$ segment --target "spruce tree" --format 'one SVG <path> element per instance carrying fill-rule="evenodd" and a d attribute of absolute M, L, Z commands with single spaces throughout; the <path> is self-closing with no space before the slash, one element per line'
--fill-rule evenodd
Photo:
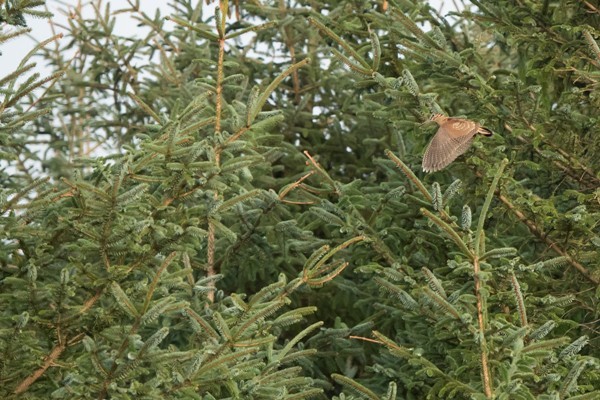
<path fill-rule="evenodd" d="M 72 10 L 67 34 L 54 36 L 36 46 L 15 71 L 3 71 L 0 80 L 0 141 L 2 157 L 0 211 L 0 393 L 8 398 L 355 399 L 593 399 L 599 397 L 600 173 L 600 141 L 597 130 L 600 11 L 590 2 L 473 2 L 461 10 L 443 16 L 424 1 L 171 1 L 170 15 L 151 14 L 136 0 L 124 2 L 95 1 L 91 18 L 79 8 Z M 492 138 L 477 138 L 472 148 L 441 172 L 423 174 L 420 158 L 435 129 L 426 122 L 432 113 L 466 117 L 493 130 Z M 24 33 L 23 24 L 35 29 L 43 2 L 6 1 L 0 14 L 0 44 Z M 131 17 L 145 28 L 145 38 L 122 37 L 114 32 L 115 18 Z M 45 77 L 33 72 L 35 54 L 54 69 Z"/>

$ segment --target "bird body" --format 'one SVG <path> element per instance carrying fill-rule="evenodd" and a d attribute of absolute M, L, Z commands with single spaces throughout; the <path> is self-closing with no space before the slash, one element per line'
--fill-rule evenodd
<path fill-rule="evenodd" d="M 492 132 L 488 129 L 472 121 L 465 119 L 448 117 L 441 114 L 434 114 L 430 119 L 438 124 L 439 128 L 426 150 L 423 158 L 422 167 L 424 172 L 434 172 L 443 169 L 469 148 L 476 135 L 479 134 L 486 136 L 491 136 Z"/>

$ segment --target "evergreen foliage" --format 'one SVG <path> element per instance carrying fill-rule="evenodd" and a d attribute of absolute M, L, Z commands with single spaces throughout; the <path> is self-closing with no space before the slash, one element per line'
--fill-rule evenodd
<path fill-rule="evenodd" d="M 591 399 L 600 397 L 600 228 L 600 155 L 598 76 L 600 69 L 600 10 L 590 2 L 474 1 L 462 11 L 443 16 L 424 1 L 208 1 L 172 0 L 169 16 L 142 11 L 139 0 L 112 2 L 96 0 L 92 18 L 72 9 L 68 34 L 54 36 L 36 46 L 14 71 L 2 71 L 0 79 L 0 394 L 7 398 L 216 399 Z M 473 148 L 443 171 L 428 175 L 420 171 L 421 156 L 432 131 L 426 123 L 430 114 L 441 112 L 482 122 L 496 135 L 475 140 Z M 25 33 L 26 16 L 50 17 L 38 8 L 44 1 L 0 1 L 0 44 Z M 115 18 L 127 15 L 146 28 L 145 38 L 129 38 L 114 33 Z M 44 77 L 34 72 L 34 54 L 55 70 Z"/>

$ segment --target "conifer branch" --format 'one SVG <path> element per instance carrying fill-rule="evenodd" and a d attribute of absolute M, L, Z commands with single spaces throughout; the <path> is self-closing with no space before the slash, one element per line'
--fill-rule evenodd
<path fill-rule="evenodd" d="M 317 172 L 313 170 L 305 174 L 293 183 L 283 187 L 278 196 L 280 201 L 288 201 L 284 199 L 287 195 L 289 193 L 293 190 L 297 188 L 301 185 L 303 181 L 311 176 Z"/>
<path fill-rule="evenodd" d="M 172 16 L 166 16 L 165 19 L 192 30 L 200 36 L 208 40 L 215 42 L 219 40 L 218 36 L 210 32 L 195 26 L 179 18 Z"/>
<path fill-rule="evenodd" d="M 465 243 L 455 230 L 448 224 L 425 208 L 421 208 L 420 211 L 424 215 L 431 221 L 435 224 L 443 231 L 447 233 L 450 237 L 457 245 L 465 255 L 472 260 L 475 254 L 471 251 Z"/>
<path fill-rule="evenodd" d="M 541 350 L 550 350 L 564 345 L 569 342 L 569 337 L 562 337 L 560 338 L 547 340 L 535 342 L 528 345 L 522 349 L 522 353 L 532 353 L 537 352 Z"/>
<path fill-rule="evenodd" d="M 215 254 L 215 225 L 213 219 L 209 218 L 208 221 L 207 251 L 207 260 L 206 273 L 208 277 L 213 277 L 216 273 L 214 268 Z M 209 287 L 213 289 L 207 293 L 207 298 L 210 303 L 214 302 L 215 288 L 214 290 L 215 285 L 213 281 L 209 281 Z"/>
<path fill-rule="evenodd" d="M 31 32 L 33 30 L 30 28 L 21 28 L 23 29 L 18 29 L 11 32 L 3 32 L 0 36 L 0 44 L 1 44 L 19 36 L 27 34 Z M 5 0 L 0 1 L 0 7 L 4 1 Z"/>
<path fill-rule="evenodd" d="M 304 265 L 304 271 L 303 276 L 304 280 L 306 280 L 308 276 L 307 274 L 309 269 L 313 267 L 316 263 L 328 253 L 330 249 L 330 245 L 324 245 L 312 253 L 306 261 Z"/>
<path fill-rule="evenodd" d="M 141 312 L 142 315 L 146 313 L 150 304 L 152 297 L 154 294 L 157 285 L 162 274 L 171 263 L 178 253 L 173 252 L 167 256 L 157 271 L 152 280 L 150 285 L 147 290 L 145 300 Z"/>
<path fill-rule="evenodd" d="M 256 108 L 257 104 L 260 94 L 260 89 L 258 86 L 254 86 L 250 91 L 246 104 L 246 109 L 245 128 L 249 128 L 252 124 L 254 117 L 254 111 Z"/>
<path fill-rule="evenodd" d="M 232 332 L 232 336 L 230 340 L 235 343 L 238 339 L 245 335 L 252 325 L 256 324 L 258 321 L 263 320 L 274 313 L 282 307 L 287 304 L 288 300 L 284 298 L 280 298 L 266 304 L 262 304 L 262 309 L 250 313 L 243 323 Z"/>
<path fill-rule="evenodd" d="M 16 70 L 23 68 L 31 57 L 39 50 L 44 47 L 49 43 L 63 38 L 63 34 L 60 33 L 40 42 L 29 52 L 26 55 L 21 61 Z M 8 92 L 12 92 L 15 84 L 17 83 L 17 80 L 12 80 L 9 85 Z M 0 115 L 4 111 L 5 107 L 1 102 L 0 105 Z"/>
<path fill-rule="evenodd" d="M 552 164 L 556 166 L 562 171 L 567 174 L 573 179 L 578 182 L 584 183 L 589 188 L 597 187 L 600 183 L 600 179 L 589 167 L 585 165 L 576 157 L 553 143 L 533 126 L 529 122 L 525 122 L 528 128 L 536 134 L 536 138 L 540 138 L 544 144 L 548 146 L 565 159 L 556 159 L 552 160 Z M 533 148 L 532 150 L 542 158 L 548 159 L 548 155 L 541 149 L 537 146 L 534 145 L 535 142 L 520 135 L 514 135 L 521 143 L 527 144 Z M 507 124 L 503 125 L 509 132 L 513 133 L 513 128 Z M 587 181 L 583 180 L 584 176 L 587 176 Z M 575 167 L 579 169 L 581 171 L 576 171 Z"/>
<path fill-rule="evenodd" d="M 303 60 L 294 64 L 284 71 L 270 83 L 260 96 L 256 102 L 255 108 L 252 112 L 251 116 L 251 122 L 255 119 L 261 111 L 264 105 L 267 101 L 271 94 L 275 89 L 284 79 L 295 71 L 304 66 L 310 63 L 310 57 Z"/>
<path fill-rule="evenodd" d="M 510 276 L 514 294 L 516 299 L 518 311 L 520 322 L 522 327 L 526 327 L 528 325 L 527 318 L 527 314 L 524 302 L 523 294 L 521 292 L 519 283 L 516 278 L 516 277 L 513 271 Z"/>
<path fill-rule="evenodd" d="M 410 70 L 406 68 L 402 70 L 402 80 L 403 84 L 407 87 L 408 91 L 416 98 L 419 99 L 420 93 L 420 89 L 418 84 L 414 78 Z"/>
<path fill-rule="evenodd" d="M 286 400 L 303 400 L 317 398 L 317 396 L 322 395 L 324 390 L 320 388 L 317 388 L 313 389 L 303 390 L 302 392 L 289 394 L 286 396 Z"/>
<path fill-rule="evenodd" d="M 305 316 L 314 314 L 318 309 L 314 306 L 305 307 L 297 308 L 287 312 L 283 313 L 277 317 L 274 321 L 275 325 L 285 326 L 293 324 L 298 322 Z"/>
<path fill-rule="evenodd" d="M 443 202 L 444 200 L 441 193 L 441 188 L 438 182 L 434 182 L 432 186 L 432 206 L 435 211 L 441 212 L 443 209 Z"/>
<path fill-rule="evenodd" d="M 124 311 L 132 318 L 137 318 L 141 315 L 133 303 L 124 291 L 117 282 L 112 282 L 110 288 L 112 293 L 120 307 Z"/>
<path fill-rule="evenodd" d="M 328 36 L 337 43 L 364 67 L 366 71 L 370 71 L 370 65 L 355 50 L 343 39 L 322 23 L 313 17 L 309 17 L 307 21 L 318 29 L 323 33 Z"/>
<path fill-rule="evenodd" d="M 218 340 L 220 334 L 215 330 L 213 328 L 206 320 L 199 315 L 191 308 L 187 307 L 184 311 L 186 315 L 190 318 L 190 321 L 194 324 L 198 324 L 203 330 L 210 338 L 214 340 Z"/>
<path fill-rule="evenodd" d="M 451 304 L 441 295 L 428 287 L 423 288 L 423 292 L 431 302 L 432 305 L 445 311 L 445 314 L 450 316 L 455 319 L 459 321 L 461 320 L 461 316 L 458 310 Z"/>
<path fill-rule="evenodd" d="M 314 273 L 308 275 L 308 279 L 304 282 L 311 286 L 318 287 L 332 280 L 342 272 L 350 263 L 338 261 L 326 266 L 322 266 L 318 271 L 316 268 Z"/>
<path fill-rule="evenodd" d="M 303 271 L 303 282 L 312 286 L 319 286 L 331 280 L 341 273 L 349 263 L 345 262 L 335 262 L 330 265 L 326 265 L 326 262 L 334 255 L 341 250 L 357 242 L 365 240 L 365 236 L 358 236 L 348 240 L 341 244 L 330 250 L 328 246 L 324 246 L 312 255 L 306 262 Z"/>
<path fill-rule="evenodd" d="M 35 371 L 21 382 L 14 390 L 14 394 L 19 395 L 23 393 L 44 374 L 46 370 L 52 366 L 56 365 L 57 361 L 60 356 L 66 348 L 64 341 L 55 346 L 49 354 L 45 358 L 43 363 L 41 367 Z"/>
<path fill-rule="evenodd" d="M 220 204 L 221 205 L 217 208 L 217 212 L 224 212 L 238 204 L 258 196 L 262 194 L 261 190 L 257 189 L 250 191 L 234 197 Z M 234 168 L 237 169 L 239 168 Z"/>
<path fill-rule="evenodd" d="M 372 70 L 374 72 L 378 71 L 379 69 L 381 58 L 381 47 L 379 39 L 377 35 L 369 26 L 368 29 L 369 35 L 371 42 L 371 46 L 373 55 Z"/>
<path fill-rule="evenodd" d="M 246 356 L 253 354 L 259 351 L 259 347 L 249 348 L 250 349 L 241 350 L 225 355 L 216 357 L 212 360 L 207 362 L 200 367 L 195 375 L 201 375 L 206 372 L 212 370 L 217 367 L 226 367 L 230 363 L 236 361 L 240 359 L 242 360 L 246 358 Z"/>
<path fill-rule="evenodd" d="M 224 30 L 222 24 L 226 19 L 223 15 L 223 22 L 219 19 L 219 7 L 215 9 L 216 14 L 215 21 L 219 35 L 218 40 L 217 78 L 216 79 L 216 98 L 215 121 L 215 133 L 221 133 L 221 125 L 223 102 L 224 57 L 225 51 L 225 43 Z M 218 166 L 220 163 L 220 153 L 216 153 L 216 162 Z M 222 0 L 220 0 L 221 7 L 223 4 Z"/>
<path fill-rule="evenodd" d="M 35 63 L 29 63 L 31 64 L 26 64 L 20 67 L 1 78 L 0 79 L 0 87 L 4 86 L 6 83 L 19 78 L 19 77 L 23 75 L 27 72 L 33 69 L 36 65 Z"/>
<path fill-rule="evenodd" d="M 538 340 L 543 338 L 544 337 L 557 326 L 556 322 L 552 321 L 554 320 L 549 320 L 541 326 L 529 334 L 529 338 L 531 339 Z"/>
<path fill-rule="evenodd" d="M 32 191 L 48 182 L 50 178 L 46 177 L 47 178 L 42 178 L 34 181 L 30 184 L 26 186 L 17 193 L 9 200 L 0 204 L 0 215 L 4 214 L 7 211 L 14 208 L 18 203 L 22 199 L 26 196 Z"/>
<path fill-rule="evenodd" d="M 513 257 L 517 255 L 517 249 L 510 247 L 506 247 L 504 248 L 498 248 L 490 250 L 484 253 L 480 258 L 481 261 L 488 259 Z"/>
<path fill-rule="evenodd" d="M 406 267 L 400 264 L 396 258 L 396 256 L 385 242 L 375 233 L 372 232 L 364 235 L 366 239 L 365 241 L 370 244 L 373 249 L 387 262 L 389 266 L 400 265 L 400 268 L 404 271 L 406 271 Z"/>
<path fill-rule="evenodd" d="M 589 338 L 585 335 L 583 335 L 571 343 L 564 349 L 559 353 L 559 358 L 566 358 L 574 355 L 580 352 L 582 348 L 586 346 L 589 342 Z"/>
<path fill-rule="evenodd" d="M 555 242 L 550 239 L 548 235 L 543 232 L 534 222 L 526 217 L 523 212 L 516 208 L 509 199 L 498 191 L 496 194 L 499 200 L 521 221 L 527 226 L 532 233 L 547 244 L 549 248 L 550 248 L 560 255 L 566 258 L 571 266 L 572 266 L 586 278 L 598 286 L 600 283 L 600 279 L 595 276 L 586 268 L 580 263 L 572 257 L 562 248 Z"/>
<path fill-rule="evenodd" d="M 469 233 L 471 228 L 472 222 L 472 213 L 471 209 L 466 203 L 463 207 L 461 215 L 461 228 Z"/>
<path fill-rule="evenodd" d="M 105 290 L 105 287 L 101 287 L 103 288 L 98 289 L 95 294 L 84 302 L 79 309 L 70 316 L 65 317 L 62 322 L 67 323 L 74 319 L 78 318 L 87 313 L 92 307 L 101 297 Z"/>
<path fill-rule="evenodd" d="M 225 39 L 231 39 L 242 35 L 249 32 L 256 32 L 277 26 L 277 22 L 273 21 L 271 21 L 258 25 L 254 25 L 229 34 L 225 35 Z"/>
<path fill-rule="evenodd" d="M 0 98 L 8 108 L 0 112 L 0 179 L 5 186 L 0 192 L 0 261 L 2 318 L 11 326 L 0 331 L 0 395 L 16 397 L 134 397 L 170 398 L 207 397 L 307 399 L 340 382 L 344 395 L 391 400 L 409 391 L 417 398 L 531 398 L 542 392 L 565 398 L 596 398 L 592 375 L 585 368 L 598 360 L 583 346 L 594 341 L 593 290 L 577 290 L 559 273 L 569 264 L 593 282 L 598 245 L 596 153 L 594 90 L 598 82 L 598 8 L 587 1 L 568 9 L 579 26 L 568 21 L 545 0 L 538 16 L 525 15 L 511 2 L 481 2 L 480 13 L 456 13 L 456 24 L 433 10 L 404 1 L 392 14 L 380 12 L 399 3 L 377 0 L 376 13 L 367 13 L 352 0 L 340 0 L 329 7 L 317 1 L 264 6 L 262 1 L 219 0 L 215 14 L 206 14 L 205 1 L 178 0 L 167 23 L 159 10 L 151 17 L 143 0 L 127 0 L 124 10 L 93 4 L 96 20 L 85 18 L 80 8 L 71 9 L 69 44 L 55 41 L 34 54 L 65 75 L 36 75 L 32 56 L 0 82 Z M 495 181 L 495 197 L 548 246 L 536 247 L 527 231 L 497 213 L 488 191 L 476 223 L 469 207 L 480 188 L 470 186 L 459 203 L 457 173 L 474 185 L 468 169 L 452 168 L 425 183 L 416 167 L 404 163 L 405 155 L 423 146 L 414 122 L 426 110 L 467 117 L 500 130 L 478 150 L 492 157 L 508 148 L 516 167 L 510 195 Z M 146 36 L 122 38 L 112 32 L 117 16 L 128 13 L 149 30 Z M 29 6 L 45 0 L 1 1 L 10 5 L 0 24 L 23 25 Z M 374 171 L 371 156 L 397 141 L 402 157 L 387 153 Z M 508 278 L 519 315 L 515 329 L 502 278 Z M 310 297 L 300 289 L 312 290 L 338 277 L 337 290 Z M 389 338 L 401 331 L 402 347 L 378 332 L 365 339 L 376 323 Z M 334 311 L 326 324 L 313 320 L 315 308 Z M 366 279 L 340 279 L 350 264 Z M 525 301 L 521 288 L 534 284 L 536 294 Z M 50 354 L 63 342 L 65 349 L 49 364 Z M 332 360 L 311 363 L 318 350 Z M 510 124 L 517 124 L 509 139 L 500 132 Z M 548 312 L 531 314 L 527 301 Z M 29 385 L 21 395 L 13 393 L 21 385 Z M 483 30 L 503 35 L 472 35 Z M 329 23 L 317 16 L 326 9 Z"/>
<path fill-rule="evenodd" d="M 402 306 L 409 310 L 415 311 L 419 309 L 419 305 L 417 301 L 408 293 L 397 286 L 391 283 L 387 280 L 376 277 L 375 276 L 374 280 L 377 285 L 386 292 L 396 297 L 400 302 Z"/>
<path fill-rule="evenodd" d="M 332 187 L 336 194 L 339 194 L 335 180 L 332 179 L 329 175 L 321 166 L 310 154 L 308 151 L 303 151 L 304 154 L 308 159 L 310 163 L 316 172 L 320 174 L 330 185 Z"/>
<path fill-rule="evenodd" d="M 477 227 L 475 233 L 475 237 L 474 250 L 478 256 L 484 255 L 483 254 L 480 247 L 482 238 L 483 229 L 486 217 L 493 197 L 497 186 L 504 169 L 508 163 L 508 159 L 503 159 L 498 168 L 488 192 L 480 213 Z"/>
<path fill-rule="evenodd" d="M 587 29 L 583 29 L 583 34 L 589 46 L 596 58 L 599 63 L 600 61 L 600 48 L 595 40 Z"/>
<path fill-rule="evenodd" d="M 427 201 L 431 202 L 432 200 L 431 194 L 429 192 L 419 179 L 416 176 L 412 170 L 406 166 L 403 162 L 388 149 L 386 149 L 385 152 L 386 156 L 392 160 L 402 171 L 407 177 L 417 188 L 423 195 Z"/>
<path fill-rule="evenodd" d="M 384 342 L 370 338 L 360 336 L 350 335 L 349 338 L 351 339 L 355 339 L 367 342 L 372 343 L 383 345 L 384 343 Z"/>
<path fill-rule="evenodd" d="M 437 376 L 453 384 L 464 393 L 471 394 L 477 392 L 472 387 L 457 380 L 445 373 L 433 363 L 421 355 L 414 354 L 412 350 L 398 344 L 381 333 L 382 332 L 374 331 L 372 333 L 382 344 L 388 348 L 393 355 L 412 361 L 417 365 L 423 366 L 427 371 L 428 375 L 433 376 Z"/>
<path fill-rule="evenodd" d="M 425 43 L 434 48 L 439 49 L 440 47 L 433 39 L 426 34 L 409 18 L 399 9 L 396 7 L 391 8 L 392 14 L 400 23 L 418 39 L 425 44 Z"/>
<path fill-rule="evenodd" d="M 580 360 L 574 364 L 564 380 L 562 384 L 560 389 L 559 396 L 560 400 L 566 399 L 569 394 L 574 390 L 577 385 L 577 380 L 586 367 L 588 362 L 585 360 Z"/>
<path fill-rule="evenodd" d="M 442 197 L 443 201 L 443 206 L 444 206 L 448 205 L 453 198 L 460 192 L 462 185 L 462 181 L 459 179 L 455 179 L 446 189 Z"/>
<path fill-rule="evenodd" d="M 353 71 L 359 74 L 363 75 L 368 76 L 372 75 L 373 71 L 363 68 L 352 61 L 337 50 L 331 47 L 331 51 L 334 55 L 337 58 L 344 64 L 347 66 Z"/>
<path fill-rule="evenodd" d="M 163 122 L 159 116 L 152 109 L 149 105 L 148 105 L 141 99 L 135 94 L 133 92 L 129 92 L 128 94 L 136 103 L 139 106 L 158 124 L 162 126 Z"/>
<path fill-rule="evenodd" d="M 218 35 L 217 41 L 218 45 L 217 71 L 216 86 L 215 131 L 217 135 L 221 135 L 221 125 L 223 102 L 224 61 L 225 49 L 225 27 L 228 4 L 222 0 L 219 0 L 219 6 L 215 10 L 215 22 Z M 211 277 L 216 274 L 215 267 L 215 250 L 216 252 L 215 235 L 216 221 L 212 218 L 208 218 L 208 225 L 207 265 L 207 276 Z M 215 163 L 217 167 L 221 167 L 221 149 L 219 143 L 214 151 L 215 159 Z M 210 303 L 214 302 L 215 289 L 206 294 Z M 208 285 L 213 288 L 214 281 L 210 280 Z M 218 193 L 214 192 L 214 199 L 218 199 Z M 225 15 L 221 14 L 221 10 L 225 10 Z"/>
<path fill-rule="evenodd" d="M 441 283 L 433 273 L 432 271 L 425 267 L 422 267 L 421 269 L 432 291 L 433 291 L 445 299 L 447 299 L 447 296 L 445 291 Z"/>
<path fill-rule="evenodd" d="M 248 127 L 243 127 L 237 132 L 226 139 L 225 144 L 226 145 L 227 145 L 236 141 L 245 133 L 250 129 L 250 126 L 246 126 Z"/>
<path fill-rule="evenodd" d="M 8 99 L 6 99 L 4 103 L 0 104 L 0 110 L 2 110 L 12 106 L 17 103 L 20 99 L 29 94 L 34 90 L 40 87 L 46 83 L 51 81 L 55 81 L 59 79 L 64 73 L 64 71 L 60 71 L 41 79 L 33 81 L 19 88 L 17 92 Z M 35 77 L 35 75 L 31 77 Z"/>
<path fill-rule="evenodd" d="M 323 326 L 324 322 L 320 321 L 310 325 L 304 329 L 300 332 L 294 337 L 278 352 L 276 357 L 274 361 L 280 360 L 287 356 L 295 345 L 299 343 L 302 339 L 308 335 L 313 331 Z"/>
<path fill-rule="evenodd" d="M 492 381 L 488 357 L 488 349 L 485 335 L 486 333 L 486 328 L 484 318 L 484 301 L 482 297 L 480 276 L 481 272 L 479 262 L 479 258 L 476 253 L 473 260 L 474 274 L 474 283 L 477 308 L 477 318 L 479 330 L 478 335 L 480 346 L 480 357 L 483 386 L 485 395 L 490 400 L 493 396 Z"/>
<path fill-rule="evenodd" d="M 186 136 L 193 132 L 194 132 L 204 127 L 215 123 L 215 117 L 213 116 L 214 117 L 209 117 L 193 123 L 189 125 L 182 129 L 179 133 L 182 136 Z"/>
<path fill-rule="evenodd" d="M 373 392 L 364 386 L 360 384 L 352 379 L 340 374 L 332 374 L 331 376 L 333 380 L 357 393 L 362 397 L 372 400 L 379 400 L 380 398 Z"/>

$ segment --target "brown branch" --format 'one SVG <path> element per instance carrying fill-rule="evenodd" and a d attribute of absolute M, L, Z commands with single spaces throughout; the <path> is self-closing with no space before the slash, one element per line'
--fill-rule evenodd
<path fill-rule="evenodd" d="M 475 293 L 477 304 L 477 314 L 479 330 L 480 350 L 480 355 L 481 359 L 483 384 L 486 397 L 491 399 L 493 396 L 487 351 L 487 345 L 485 337 L 485 324 L 483 316 L 483 302 L 481 294 L 480 269 L 479 260 L 479 256 L 475 255 L 473 263 L 474 267 L 474 275 Z"/>
<path fill-rule="evenodd" d="M 208 227 L 208 235 L 207 242 L 208 240 L 207 259 L 207 277 L 213 277 L 215 274 L 215 267 L 214 269 L 215 261 L 215 227 L 213 222 L 209 218 Z M 207 298 L 211 304 L 214 300 L 214 289 L 215 285 L 214 280 L 210 279 L 208 282 L 208 286 L 213 290 L 208 291 Z"/>
<path fill-rule="evenodd" d="M 79 308 L 77 312 L 72 315 L 67 317 L 63 320 L 63 324 L 75 318 L 77 318 L 84 314 L 99 300 L 104 291 L 107 285 L 103 285 L 100 289 L 98 289 L 94 295 L 83 303 L 83 305 Z"/>
<path fill-rule="evenodd" d="M 224 68 L 225 40 L 224 30 L 217 26 L 217 31 L 219 35 L 218 42 L 218 55 L 217 70 L 216 93 L 215 126 L 215 133 L 219 134 L 221 130 L 221 125 L 223 101 L 223 90 Z M 220 8 L 223 13 L 221 17 L 224 21 L 226 17 L 225 12 L 227 8 L 226 6 L 225 8 L 222 0 L 219 3 Z M 215 160 L 218 167 L 220 163 L 220 150 L 218 147 L 215 156 Z M 223 24 L 221 20 L 216 19 L 216 25 Z"/>
<path fill-rule="evenodd" d="M 216 19 L 218 37 L 218 47 L 219 45 L 217 68 L 215 124 L 215 133 L 220 135 L 221 129 L 223 94 L 224 65 L 225 43 L 225 31 L 224 27 L 228 8 L 224 1 L 220 0 L 219 7 L 223 13 L 221 17 L 222 20 Z M 207 258 L 207 278 L 212 278 L 215 274 L 215 226 L 209 217 L 208 222 L 208 235 Z M 211 304 L 214 300 L 215 286 L 214 280 L 210 279 L 208 285 L 212 290 L 207 293 L 207 298 Z M 220 165 L 220 159 L 222 148 L 219 144 L 215 149 L 215 163 L 218 168 Z M 218 193 L 214 192 L 214 199 L 218 200 Z M 246 130 L 240 130 L 238 138 Z"/>
<path fill-rule="evenodd" d="M 578 159 L 550 141 L 546 136 L 536 131 L 535 127 L 525 121 L 526 124 L 529 129 L 539 135 L 543 142 L 566 159 L 571 165 L 563 163 L 558 160 L 553 160 L 553 164 L 560 168 L 564 172 L 577 181 L 585 184 L 589 187 L 589 183 L 582 182 L 583 176 L 581 176 L 572 168 L 575 166 L 583 171 L 583 175 L 587 175 L 588 179 L 592 181 L 592 187 L 597 187 L 600 181 L 591 169 L 581 163 Z M 520 135 L 515 137 L 523 143 L 530 145 L 532 143 Z M 545 159 L 548 158 L 535 146 L 533 146 L 533 150 L 541 157 Z M 512 127 L 505 123 L 505 128 L 512 133 Z"/>
<path fill-rule="evenodd" d="M 350 335 L 349 338 L 351 339 L 355 339 L 373 343 L 384 345 L 384 344 L 382 341 L 376 340 L 369 338 L 360 336 Z"/>
<path fill-rule="evenodd" d="M 62 343 L 54 347 L 50 353 L 45 359 L 43 365 L 26 378 L 18 385 L 14 391 L 14 393 L 18 395 L 23 393 L 38 379 L 42 376 L 47 369 L 55 364 L 55 362 L 65 349 L 66 346 L 63 341 Z"/>
<path fill-rule="evenodd" d="M 285 43 L 289 50 L 292 65 L 296 63 L 296 55 L 294 45 L 294 41 L 292 35 L 292 30 L 289 25 L 285 25 L 283 29 L 283 38 Z M 294 99 L 295 103 L 298 103 L 300 99 L 300 83 L 299 79 L 298 70 L 294 70 L 292 73 L 292 79 L 294 95 Z M 280 0 L 279 6 L 280 10 L 280 14 L 282 19 L 286 16 L 286 6 L 284 1 Z"/>
<path fill-rule="evenodd" d="M 528 227 L 531 233 L 532 233 L 544 242 L 550 248 L 560 255 L 565 257 L 569 263 L 585 277 L 596 285 L 600 284 L 600 280 L 596 277 L 587 269 L 571 256 L 555 242 L 549 238 L 545 232 L 540 228 L 512 203 L 507 197 L 500 193 L 500 189 L 496 189 L 495 194 L 498 199 L 522 222 Z M 477 172 L 476 176 L 481 177 L 481 173 Z"/>
<path fill-rule="evenodd" d="M 225 41 L 225 37 L 219 39 L 218 43 L 219 45 L 218 56 L 217 73 L 216 96 L 216 107 L 215 132 L 220 132 L 221 130 L 222 107 L 223 85 L 222 86 L 224 72 L 223 70 Z"/>
<path fill-rule="evenodd" d="M 304 175 L 295 182 L 286 187 L 281 193 L 280 192 L 279 199 L 280 201 L 284 201 L 284 199 L 287 195 L 290 192 L 301 185 L 303 181 L 312 175 L 316 173 L 317 172 L 313 170 Z"/>
<path fill-rule="evenodd" d="M 595 277 L 592 273 L 571 256 L 555 242 L 550 239 L 534 222 L 526 217 L 523 212 L 522 212 L 513 205 L 507 197 L 503 195 L 498 191 L 496 191 L 496 196 L 520 221 L 526 224 L 530 231 L 540 239 L 546 243 L 546 245 L 560 255 L 566 257 L 567 261 L 584 276 L 593 283 L 597 285 L 600 283 L 599 279 Z"/>
<path fill-rule="evenodd" d="M 236 141 L 246 132 L 251 128 L 249 127 L 243 127 L 237 132 L 225 140 L 225 145 L 232 143 Z"/>
<path fill-rule="evenodd" d="M 309 152 L 305 150 L 303 153 L 309 159 L 306 163 L 307 167 L 308 166 L 312 165 L 315 172 L 319 173 L 331 186 L 335 194 L 339 196 L 340 194 L 336 186 L 336 182 L 330 177 L 322 166 L 311 156 Z"/>
<path fill-rule="evenodd" d="M 590 13 L 595 13 L 600 14 L 600 11 L 590 3 L 589 2 L 584 0 L 584 4 L 591 10 Z"/>

